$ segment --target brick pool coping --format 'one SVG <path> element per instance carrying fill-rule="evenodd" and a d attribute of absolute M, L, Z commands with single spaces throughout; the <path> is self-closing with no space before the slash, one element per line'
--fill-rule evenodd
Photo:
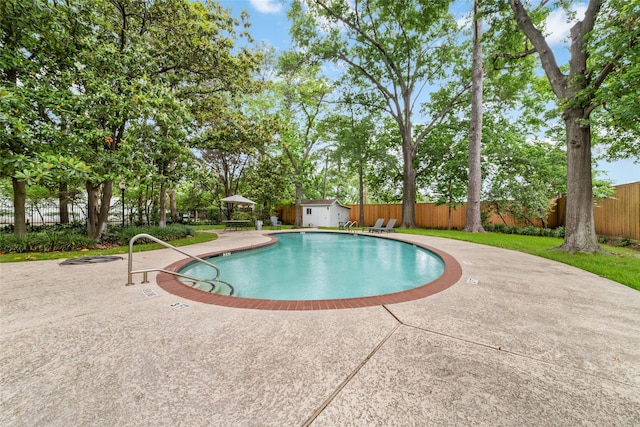
<path fill-rule="evenodd" d="M 427 297 L 442 291 L 450 287 L 458 281 L 462 275 L 462 268 L 455 258 L 447 253 L 432 247 L 418 243 L 401 241 L 426 249 L 438 256 L 444 263 L 444 273 L 436 280 L 409 290 L 388 294 L 354 298 L 314 300 L 276 300 L 238 297 L 214 294 L 191 287 L 178 280 L 177 276 L 167 273 L 161 272 L 157 275 L 156 282 L 161 288 L 170 293 L 193 301 L 221 306 L 237 308 L 268 310 L 322 310 L 367 307 L 405 302 Z M 269 241 L 259 244 L 229 249 L 198 255 L 201 258 L 213 257 L 228 253 L 232 253 L 254 249 L 274 244 L 279 240 L 274 236 L 264 235 L 270 238 Z M 187 258 L 174 263 L 164 268 L 169 271 L 177 271 L 194 260 Z M 371 237 L 388 238 L 376 235 Z"/>

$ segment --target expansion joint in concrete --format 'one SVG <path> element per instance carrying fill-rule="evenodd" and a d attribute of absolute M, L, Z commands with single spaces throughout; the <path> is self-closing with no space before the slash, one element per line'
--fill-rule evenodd
<path fill-rule="evenodd" d="M 313 422 L 346 386 L 358 373 L 397 330 L 402 325 L 399 323 L 393 327 L 393 328 L 367 356 L 345 379 L 331 394 L 314 412 L 302 425 L 304 427 L 310 426 Z"/>

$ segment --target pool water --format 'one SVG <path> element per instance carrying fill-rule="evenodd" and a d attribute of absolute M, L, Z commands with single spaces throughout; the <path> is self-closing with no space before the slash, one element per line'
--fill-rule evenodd
<path fill-rule="evenodd" d="M 405 242 L 357 234 L 310 232 L 306 233 L 278 233 L 278 243 L 263 248 L 214 257 L 209 259 L 221 269 L 220 280 L 232 285 L 235 291 L 234 295 L 239 297 L 284 300 L 312 300 L 363 297 L 394 293 L 418 287 L 437 279 L 444 273 L 444 264 L 439 257 L 427 250 Z M 179 271 L 187 275 L 206 278 L 211 275 L 211 268 L 199 263 L 190 263 Z"/>

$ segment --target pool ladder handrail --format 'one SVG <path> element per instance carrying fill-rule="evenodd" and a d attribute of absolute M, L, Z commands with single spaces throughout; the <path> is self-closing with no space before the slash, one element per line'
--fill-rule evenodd
<path fill-rule="evenodd" d="M 343 228 L 348 231 L 351 232 L 355 231 L 353 227 L 355 226 L 357 229 L 358 223 L 358 222 L 354 220 L 355 221 L 348 221 L 344 224 Z"/>
<path fill-rule="evenodd" d="M 209 282 L 217 280 L 220 274 L 220 269 L 213 264 L 198 257 L 181 250 L 155 237 L 145 233 L 142 233 L 135 236 L 130 240 L 129 245 L 128 272 L 128 279 L 127 286 L 133 285 L 133 274 L 138 273 L 143 273 L 143 281 L 140 283 L 148 283 L 148 272 L 152 272 L 157 271 L 166 273 L 185 278 L 194 281 L 194 286 L 196 282 Z M 133 244 L 140 238 L 147 238 L 166 247 L 174 250 L 197 261 L 213 268 L 216 270 L 216 276 L 212 279 L 199 279 L 181 273 L 160 268 L 156 268 L 133 270 Z"/>

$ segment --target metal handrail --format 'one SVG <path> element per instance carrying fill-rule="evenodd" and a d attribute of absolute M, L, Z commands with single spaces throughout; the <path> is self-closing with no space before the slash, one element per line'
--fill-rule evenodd
<path fill-rule="evenodd" d="M 147 276 L 148 272 L 158 271 L 186 278 L 190 280 L 206 282 L 213 280 L 213 281 L 217 280 L 220 274 L 220 269 L 215 265 L 196 256 L 192 255 L 148 234 L 142 233 L 135 236 L 130 240 L 129 247 L 128 270 L 128 281 L 126 286 L 133 285 L 133 274 L 138 273 L 143 273 L 143 279 L 142 283 L 148 283 Z M 197 261 L 216 269 L 216 276 L 212 279 L 205 280 L 201 279 L 197 279 L 180 273 L 159 268 L 144 269 L 138 270 L 133 270 L 133 243 L 140 238 L 147 238 L 166 247 L 174 250 Z"/>
<path fill-rule="evenodd" d="M 358 226 L 358 222 L 354 220 L 355 221 L 347 221 L 343 226 L 345 230 L 350 231 L 354 231 L 353 227 L 355 226 L 356 227 Z"/>

